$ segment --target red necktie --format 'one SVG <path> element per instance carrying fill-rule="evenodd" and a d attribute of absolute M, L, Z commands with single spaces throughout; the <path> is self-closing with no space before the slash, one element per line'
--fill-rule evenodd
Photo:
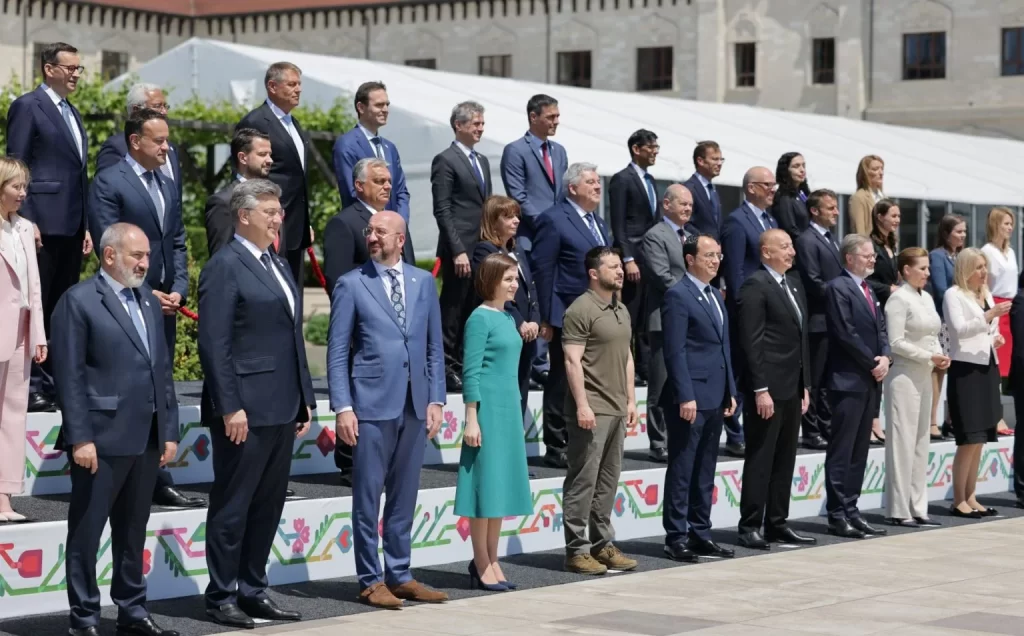
<path fill-rule="evenodd" d="M 867 301 L 871 312 L 873 317 L 876 316 L 876 309 L 869 290 L 869 287 L 866 281 L 862 281 L 861 286 L 865 297 Z"/>
<path fill-rule="evenodd" d="M 283 227 L 284 214 L 282 212 L 282 223 L 279 229 L 278 233 L 273 242 L 273 246 L 276 254 L 280 254 L 280 248 L 279 250 L 281 234 Z"/>
<path fill-rule="evenodd" d="M 544 142 L 542 145 L 542 155 L 549 181 L 554 185 L 554 178 L 553 167 L 548 148 L 548 142 Z"/>

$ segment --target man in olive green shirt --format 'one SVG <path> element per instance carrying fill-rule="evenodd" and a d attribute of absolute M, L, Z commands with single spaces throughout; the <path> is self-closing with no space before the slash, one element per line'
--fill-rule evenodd
<path fill-rule="evenodd" d="M 623 284 L 624 272 L 621 256 L 607 246 L 590 249 L 585 258 L 590 288 L 566 309 L 563 321 L 562 339 L 569 390 L 565 404 L 568 438 L 568 469 L 563 488 L 563 521 L 566 544 L 565 569 L 584 574 L 603 574 L 609 570 L 632 570 L 638 562 L 627 557 L 613 545 L 614 531 L 611 524 L 611 516 L 621 470 L 626 425 L 637 421 L 634 387 L 634 363 L 630 348 L 632 332 L 628 309 L 618 300 Z"/>

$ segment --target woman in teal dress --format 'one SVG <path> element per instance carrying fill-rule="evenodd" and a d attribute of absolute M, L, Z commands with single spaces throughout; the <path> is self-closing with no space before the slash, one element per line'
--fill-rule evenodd
<path fill-rule="evenodd" d="M 522 338 L 511 315 L 504 310 L 505 303 L 514 298 L 518 285 L 517 262 L 505 254 L 495 253 L 484 259 L 477 272 L 475 288 L 483 303 L 472 312 L 465 326 L 463 361 L 463 399 L 466 409 L 466 423 L 461 454 L 454 513 L 469 519 L 474 558 L 468 566 L 471 586 L 490 591 L 504 591 L 516 587 L 505 579 L 498 562 L 498 545 L 503 517 L 528 515 L 533 509 L 527 466 L 518 372 Z"/>

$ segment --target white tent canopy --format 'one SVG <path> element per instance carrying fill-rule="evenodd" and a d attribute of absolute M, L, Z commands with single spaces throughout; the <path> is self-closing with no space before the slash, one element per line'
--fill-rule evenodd
<path fill-rule="evenodd" d="M 698 140 L 713 139 L 720 144 L 727 159 L 718 183 L 739 187 L 745 170 L 757 164 L 773 169 L 781 153 L 797 150 L 805 156 L 810 186 L 852 194 L 858 162 L 865 154 L 880 154 L 886 161 L 885 192 L 892 197 L 986 205 L 1024 205 L 1024 187 L 1012 167 L 1024 165 L 1024 142 L 885 125 L 836 117 L 779 111 L 748 106 L 683 100 L 632 93 L 602 91 L 436 71 L 371 61 L 264 48 L 194 38 L 143 65 L 136 73 L 143 81 L 159 83 L 181 100 L 191 92 L 206 100 L 229 100 L 253 106 L 264 98 L 263 76 L 268 65 L 286 59 L 303 69 L 303 104 L 327 107 L 339 98 L 348 104 L 361 82 L 378 79 L 387 85 L 391 104 L 389 123 L 381 132 L 399 147 L 412 201 L 412 233 L 421 256 L 433 251 L 438 232 L 432 214 L 429 174 L 432 157 L 452 142 L 449 120 L 453 105 L 471 99 L 485 105 L 486 130 L 478 149 L 490 159 L 496 191 L 502 191 L 498 167 L 503 146 L 523 135 L 527 127 L 525 104 L 532 94 L 547 93 L 559 100 L 561 120 L 556 139 L 566 147 L 570 162 L 585 161 L 597 164 L 602 175 L 611 176 L 629 162 L 625 139 L 641 127 L 657 132 L 661 150 L 651 174 L 661 180 L 683 181 L 693 173 L 692 150 Z"/>

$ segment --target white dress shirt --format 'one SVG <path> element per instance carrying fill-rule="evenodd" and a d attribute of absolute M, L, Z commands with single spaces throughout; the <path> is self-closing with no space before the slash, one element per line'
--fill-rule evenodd
<path fill-rule="evenodd" d="M 305 171 L 305 148 L 304 143 L 293 122 L 291 116 L 283 111 L 268 99 L 266 102 L 274 114 L 288 133 L 292 140 L 300 159 L 301 166 Z"/>
<path fill-rule="evenodd" d="M 593 213 L 588 213 L 580 206 L 570 198 L 566 199 L 580 216 L 581 219 L 588 229 L 591 227 L 586 218 L 588 214 L 591 214 L 594 221 L 594 227 L 600 236 L 601 234 L 601 229 L 597 222 L 596 215 L 596 211 Z M 602 237 L 602 244 L 607 246 L 607 244 Z"/>
<path fill-rule="evenodd" d="M 73 114 L 71 114 L 71 120 L 74 125 L 71 127 L 73 136 L 80 156 L 84 154 L 82 148 L 83 140 L 82 133 Z M 61 102 L 67 101 L 58 95 L 53 89 L 44 83 L 42 87 L 44 91 L 50 98 L 63 118 Z"/>
<path fill-rule="evenodd" d="M 708 294 L 705 293 L 705 288 L 710 287 L 713 291 L 714 287 L 709 284 L 711 283 L 704 283 L 688 272 L 686 275 L 695 286 L 697 286 L 703 300 L 708 300 Z M 724 319 L 722 309 L 712 292 L 710 299 L 714 301 L 713 304 L 718 314 L 720 325 L 724 325 Z"/>
<path fill-rule="evenodd" d="M 126 300 L 121 293 L 126 287 L 116 280 L 105 271 L 101 269 L 100 274 L 106 283 L 110 286 L 121 305 L 131 320 L 130 311 Z M 136 308 L 137 316 L 141 323 L 148 339 L 148 327 L 145 322 L 141 307 L 144 302 L 148 304 L 149 300 L 145 298 L 141 298 L 136 289 L 132 291 L 136 291 Z"/>
<path fill-rule="evenodd" d="M 684 228 L 678 225 L 665 215 L 662 220 L 669 225 L 674 234 L 678 236 L 680 231 L 682 231 L 683 235 L 679 237 L 681 241 L 685 240 L 689 235 Z"/>
<path fill-rule="evenodd" d="M 400 259 L 395 265 L 389 267 L 376 261 L 372 261 L 380 279 L 382 280 L 385 290 L 386 296 L 390 303 L 392 288 L 391 278 L 385 271 L 391 269 L 395 270 L 397 274 L 403 306 L 408 309 L 406 297 L 406 292 L 403 275 L 403 263 Z"/>
<path fill-rule="evenodd" d="M 125 156 L 126 161 L 138 177 L 144 188 L 148 191 L 148 183 L 143 175 L 148 172 L 144 167 L 140 164 L 129 154 Z M 158 187 L 157 191 L 163 206 L 166 215 L 167 208 L 166 201 L 163 195 L 162 188 Z"/>
<path fill-rule="evenodd" d="M 744 201 L 744 203 L 755 215 L 763 231 L 771 229 L 771 225 L 766 225 L 765 220 L 765 216 L 768 214 L 766 210 L 760 209 L 749 201 Z"/>
<path fill-rule="evenodd" d="M 482 171 L 482 166 L 479 160 L 479 153 L 457 140 L 455 140 L 454 144 L 467 158 L 470 162 L 471 166 L 476 162 L 476 170 L 481 179 L 487 182 Z M 476 155 L 476 159 L 472 156 Z"/>
<path fill-rule="evenodd" d="M 987 243 L 981 249 L 982 253 L 988 258 L 988 287 L 993 297 L 1012 298 L 1017 294 L 1019 271 L 1016 257 L 1012 248 L 1008 248 L 1005 253 L 991 243 Z"/>
<path fill-rule="evenodd" d="M 386 152 L 385 152 L 383 139 L 379 134 L 375 134 L 370 131 L 360 123 L 356 125 L 362 132 L 366 138 L 368 143 L 378 158 L 387 161 Z M 380 144 L 374 144 L 373 139 L 377 139 Z"/>
<path fill-rule="evenodd" d="M 28 255 L 18 227 L 11 221 L 0 218 L 0 245 L 5 253 L 12 255 L 12 261 L 8 261 L 12 267 L 20 289 L 20 308 L 25 309 L 30 308 L 28 295 L 29 281 L 27 262 Z M 17 220 L 18 217 L 12 215 L 13 220 Z"/>
<path fill-rule="evenodd" d="M 698 172 L 694 172 L 700 182 L 704 187 L 709 200 L 711 199 L 712 186 L 711 182 Z"/>
<path fill-rule="evenodd" d="M 293 318 L 295 314 L 295 300 L 289 287 L 279 269 L 276 265 L 272 256 L 271 259 L 271 268 L 273 275 L 284 292 L 290 308 Z M 248 240 L 236 233 L 233 238 L 241 244 L 259 261 L 266 250 L 261 251 L 257 246 Z M 260 265 L 264 266 L 261 260 Z"/>

